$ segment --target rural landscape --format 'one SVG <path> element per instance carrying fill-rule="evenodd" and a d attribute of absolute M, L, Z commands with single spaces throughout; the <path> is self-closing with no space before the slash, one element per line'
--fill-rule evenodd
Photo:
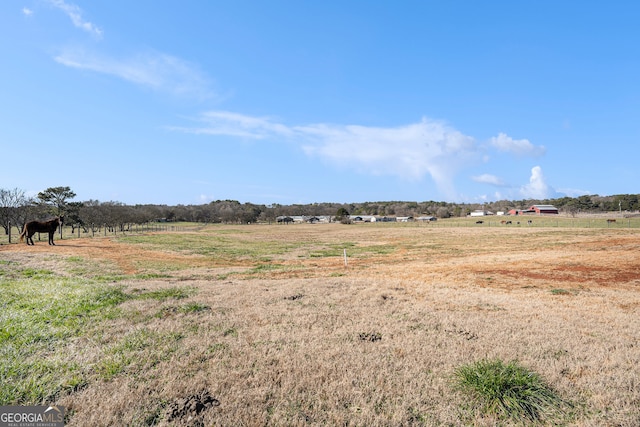
<path fill-rule="evenodd" d="M 0 143 L 6 151 L 0 171 L 0 427 L 640 427 L 640 123 L 638 119 L 640 2 L 312 1 L 148 1 L 26 0 L 0 2 Z"/>
<path fill-rule="evenodd" d="M 35 237 L 33 247 L 17 242 L 0 244 L 0 278 L 3 308 L 0 323 L 1 404 L 56 404 L 66 407 L 65 425 L 225 426 L 229 425 L 478 426 L 510 425 L 635 426 L 640 425 L 640 218 L 631 218 L 611 224 L 603 217 L 559 216 L 533 216 L 531 223 L 505 225 L 494 219 L 480 223 L 474 218 L 440 219 L 423 223 L 235 224 L 174 223 L 171 227 L 131 229 L 114 233 L 73 233 L 67 225 L 53 247 Z"/>

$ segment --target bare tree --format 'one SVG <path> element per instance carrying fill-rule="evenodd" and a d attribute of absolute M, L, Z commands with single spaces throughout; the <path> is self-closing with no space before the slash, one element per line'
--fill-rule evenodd
<path fill-rule="evenodd" d="M 11 225 L 17 226 L 19 229 L 27 220 L 27 219 L 34 209 L 34 200 L 26 196 L 24 191 L 17 188 L 12 189 L 14 190 L 0 189 L 0 223 L 5 230 L 5 234 L 9 234 L 9 229 Z"/>

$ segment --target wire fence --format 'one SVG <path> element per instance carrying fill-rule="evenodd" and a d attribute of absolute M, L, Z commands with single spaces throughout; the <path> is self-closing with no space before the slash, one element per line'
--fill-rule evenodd
<path fill-rule="evenodd" d="M 431 226 L 442 227 L 511 227 L 562 228 L 580 228 L 609 229 L 621 229 L 640 228 L 640 218 L 618 218 L 614 219 L 598 218 L 575 218 L 559 217 L 555 218 L 543 217 L 526 218 L 528 217 L 514 218 L 511 217 L 500 219 L 493 217 L 477 217 L 461 219 L 439 221 L 434 221 L 430 223 Z"/>
<path fill-rule="evenodd" d="M 124 227 L 118 226 L 117 227 L 103 226 L 78 227 L 64 226 L 58 228 L 54 236 L 54 240 L 59 240 L 105 237 L 114 237 L 147 233 L 168 232 L 183 232 L 191 229 L 185 226 L 160 223 L 146 223 L 144 224 L 131 224 Z M 0 235 L 0 245 L 20 243 L 20 237 L 21 231 L 18 227 L 12 226 L 8 234 L 3 231 Z M 39 241 L 46 244 L 48 241 L 48 233 L 35 233 L 33 237 L 34 243 Z"/>

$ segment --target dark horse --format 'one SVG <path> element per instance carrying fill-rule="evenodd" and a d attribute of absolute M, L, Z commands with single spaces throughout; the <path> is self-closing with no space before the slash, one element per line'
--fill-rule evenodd
<path fill-rule="evenodd" d="M 24 241 L 25 235 L 27 239 L 27 245 L 34 245 L 33 241 L 32 236 L 37 232 L 41 233 L 48 232 L 49 236 L 49 245 L 55 245 L 53 240 L 54 234 L 58 226 L 62 226 L 63 222 L 63 217 L 58 217 L 51 220 L 43 222 L 39 221 L 33 221 L 26 223 L 22 232 L 20 236 L 20 242 Z"/>

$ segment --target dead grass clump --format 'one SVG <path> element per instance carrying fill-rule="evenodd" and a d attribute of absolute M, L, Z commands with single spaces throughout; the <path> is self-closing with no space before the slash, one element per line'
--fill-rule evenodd
<path fill-rule="evenodd" d="M 377 332 L 364 332 L 359 334 L 359 339 L 362 341 L 374 342 L 382 340 L 382 334 Z"/>

